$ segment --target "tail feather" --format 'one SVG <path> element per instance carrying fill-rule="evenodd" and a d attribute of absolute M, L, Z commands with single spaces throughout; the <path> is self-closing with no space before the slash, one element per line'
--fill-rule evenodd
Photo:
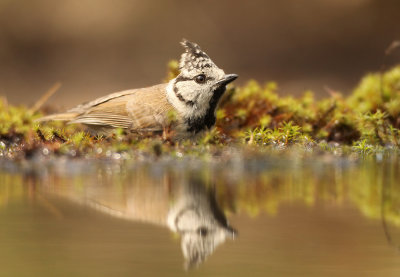
<path fill-rule="evenodd" d="M 54 114 L 42 117 L 36 120 L 37 122 L 52 121 L 70 121 L 76 118 L 79 114 L 78 113 L 64 112 L 66 113 L 62 113 Z"/>

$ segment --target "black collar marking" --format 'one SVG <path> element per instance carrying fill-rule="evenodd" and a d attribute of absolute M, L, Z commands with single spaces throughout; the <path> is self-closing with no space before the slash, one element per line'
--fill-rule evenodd
<path fill-rule="evenodd" d="M 213 92 L 213 95 L 210 101 L 210 103 L 209 107 L 206 112 L 205 115 L 199 117 L 193 118 L 188 118 L 185 120 L 188 127 L 187 130 L 189 132 L 197 133 L 207 128 L 209 129 L 210 128 L 215 124 L 216 120 L 215 114 L 215 110 L 219 100 L 225 91 L 227 86 L 223 86 L 218 88 Z"/>
<path fill-rule="evenodd" d="M 193 106 L 195 105 L 195 102 L 190 100 L 186 100 L 178 91 L 177 87 L 174 84 L 173 90 L 175 94 L 180 101 L 185 103 L 186 105 Z M 176 82 L 175 83 L 176 85 Z"/>

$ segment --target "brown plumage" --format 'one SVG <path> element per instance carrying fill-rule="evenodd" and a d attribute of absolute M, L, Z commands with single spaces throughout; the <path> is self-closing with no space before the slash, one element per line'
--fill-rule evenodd
<path fill-rule="evenodd" d="M 84 124 L 89 126 L 96 131 L 115 128 L 121 128 L 128 129 L 133 132 L 138 131 L 162 131 L 168 122 L 167 121 L 168 113 L 174 110 L 172 105 L 167 101 L 165 89 L 167 84 L 162 84 L 146 88 L 129 90 L 113 93 L 95 100 L 78 106 L 63 113 L 51 115 L 41 118 L 40 121 L 58 120 Z"/>

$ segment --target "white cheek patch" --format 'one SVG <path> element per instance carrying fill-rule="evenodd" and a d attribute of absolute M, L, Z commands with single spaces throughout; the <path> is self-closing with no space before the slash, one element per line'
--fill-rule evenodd
<path fill-rule="evenodd" d="M 174 90 L 175 81 L 173 78 L 168 84 L 166 88 L 167 99 L 171 104 L 183 117 L 188 118 L 203 116 L 206 112 L 209 107 L 209 102 L 211 98 L 211 94 L 206 91 L 201 91 L 196 94 L 193 93 L 193 88 L 191 91 L 190 87 L 180 86 L 178 92 L 186 101 L 182 101 Z M 188 100 L 193 101 L 194 105 L 188 104 Z"/>

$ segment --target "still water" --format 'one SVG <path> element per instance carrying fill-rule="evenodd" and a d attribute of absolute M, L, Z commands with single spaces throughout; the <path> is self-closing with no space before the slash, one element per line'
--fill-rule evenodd
<path fill-rule="evenodd" d="M 0 276 L 250 276 L 400 276 L 400 164 L 398 156 L 367 160 L 359 159 L 324 158 L 292 159 L 264 157 L 259 158 L 212 162 L 190 160 L 139 162 L 120 161 L 50 160 L 17 165 L 0 162 Z"/>

